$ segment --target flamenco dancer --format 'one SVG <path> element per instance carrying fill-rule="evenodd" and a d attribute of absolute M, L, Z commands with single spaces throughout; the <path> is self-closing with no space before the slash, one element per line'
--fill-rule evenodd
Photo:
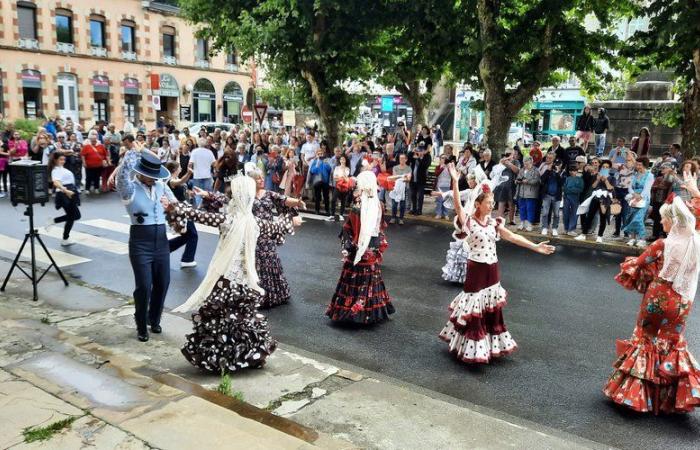
<path fill-rule="evenodd" d="M 272 221 L 255 217 L 252 211 L 256 192 L 255 182 L 248 177 L 238 176 L 231 181 L 231 199 L 228 204 L 226 214 L 206 212 L 194 209 L 186 203 L 173 203 L 168 206 L 168 218 L 173 228 L 182 232 L 186 229 L 188 220 L 219 227 L 221 236 L 204 280 L 186 302 L 173 311 L 184 312 L 199 308 L 192 316 L 194 332 L 186 336 L 187 341 L 181 350 L 186 359 L 199 368 L 212 373 L 233 372 L 243 368 L 259 368 L 263 366 L 267 357 L 275 350 L 277 343 L 270 337 L 268 323 L 265 316 L 256 311 L 264 291 L 260 285 L 255 265 L 256 244 L 261 237 L 274 240 L 282 239 L 285 234 L 293 233 L 293 226 L 299 223 L 289 215 Z M 209 196 L 205 191 L 198 190 L 198 195 Z"/>
<path fill-rule="evenodd" d="M 265 291 L 260 307 L 266 309 L 288 303 L 290 299 L 290 292 L 288 283 L 284 275 L 282 264 L 277 252 L 277 247 L 285 242 L 282 238 L 272 237 L 261 234 L 257 242 L 256 255 L 256 267 L 260 281 L 260 285 Z M 253 208 L 253 213 L 256 218 L 266 221 L 272 221 L 277 217 L 289 215 L 297 216 L 297 208 L 307 209 L 305 203 L 300 199 L 285 196 L 265 189 L 265 179 L 261 170 L 251 163 L 245 163 L 245 173 L 256 182 L 256 196 Z"/>
<path fill-rule="evenodd" d="M 621 266 L 621 273 L 614 278 L 624 287 L 644 294 L 638 315 L 637 323 L 631 339 L 618 342 L 617 348 L 618 358 L 614 365 L 615 370 L 603 390 L 604 394 L 616 403 L 640 412 L 684 413 L 693 411 L 695 406 L 700 406 L 700 366 L 687 349 L 687 343 L 683 335 L 686 321 L 695 297 L 700 269 L 700 236 L 696 230 L 700 213 L 700 197 L 695 180 L 686 173 L 685 186 L 693 196 L 691 209 L 677 196 L 660 208 L 662 226 L 668 237 L 654 242 L 638 258 L 628 258 Z"/>
<path fill-rule="evenodd" d="M 395 311 L 385 287 L 380 268 L 383 253 L 388 246 L 383 231 L 386 225 L 383 219 L 383 211 L 378 196 L 378 188 L 376 176 L 371 170 L 360 172 L 357 178 L 354 204 L 344 224 L 340 237 L 344 264 L 337 287 L 326 314 L 333 322 L 343 322 L 361 324 L 372 324 L 384 321 Z"/>
<path fill-rule="evenodd" d="M 496 250 L 496 242 L 502 238 L 514 244 L 544 255 L 552 254 L 556 248 L 544 242 L 536 244 L 521 236 L 510 231 L 505 227 L 501 218 L 495 219 L 491 217 L 494 203 L 492 190 L 488 184 L 480 184 L 475 188 L 473 204 L 468 204 L 464 210 L 460 202 L 454 202 L 457 219 L 458 230 L 463 236 L 468 247 L 467 276 L 462 292 L 449 305 L 450 319 L 438 336 L 449 344 L 449 350 L 460 360 L 466 363 L 489 363 L 492 358 L 503 356 L 514 351 L 518 347 L 504 324 L 502 310 L 506 302 L 506 292 L 500 285 L 500 274 Z M 459 175 L 453 163 L 448 168 L 453 180 L 453 194 L 456 199 L 459 195 L 458 184 Z"/>
<path fill-rule="evenodd" d="M 463 284 L 465 280 L 468 257 L 468 251 L 464 244 L 464 239 L 459 237 L 456 230 L 452 235 L 453 239 L 447 251 L 446 258 L 446 263 L 442 268 L 442 278 L 446 281 Z M 470 204 L 474 201 L 472 194 L 477 183 L 476 176 L 473 172 L 467 175 L 468 189 L 460 191 L 460 201 L 464 204 Z M 454 209 L 453 191 L 449 191 L 442 193 L 435 191 L 434 195 L 443 197 L 444 201 L 443 206 L 448 209 Z M 455 227 L 457 227 L 456 223 L 457 217 L 455 217 Z"/>

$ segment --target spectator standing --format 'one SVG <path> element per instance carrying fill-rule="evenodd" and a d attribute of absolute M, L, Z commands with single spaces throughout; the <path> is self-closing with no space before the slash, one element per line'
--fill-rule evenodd
<path fill-rule="evenodd" d="M 564 199 L 563 206 L 563 215 L 565 231 L 568 236 L 574 237 L 577 235 L 575 231 L 577 226 L 578 218 L 577 212 L 584 189 L 584 184 L 583 179 L 576 165 L 569 166 L 569 176 L 565 178 L 563 186 L 563 195 Z"/>
<path fill-rule="evenodd" d="M 608 158 L 611 162 L 613 172 L 617 172 L 627 161 L 627 152 L 630 150 L 625 147 L 625 139 L 621 137 L 617 138 L 616 145 L 608 154 Z"/>
<path fill-rule="evenodd" d="M 670 193 L 673 192 L 674 184 L 679 185 L 675 176 L 675 171 L 673 163 L 669 162 L 662 162 L 660 169 L 660 173 L 655 178 L 650 191 L 650 212 L 649 217 L 653 220 L 652 232 L 651 236 L 647 238 L 647 242 L 653 242 L 660 238 L 664 238 L 661 222 L 660 208 L 666 201 Z"/>
<path fill-rule="evenodd" d="M 21 134 L 17 131 L 13 131 L 7 141 L 7 146 L 9 150 L 10 158 L 10 162 L 18 161 L 24 158 L 28 157 L 29 150 L 29 146 L 26 140 L 21 139 Z"/>
<path fill-rule="evenodd" d="M 415 143 L 416 147 L 420 146 L 421 144 L 425 147 L 425 151 L 430 154 L 432 154 L 432 150 L 434 143 L 431 137 L 429 128 L 427 125 L 423 125 L 420 129 L 420 133 L 416 137 L 416 141 Z"/>
<path fill-rule="evenodd" d="M 532 157 L 526 157 L 523 162 L 523 169 L 519 170 L 515 182 L 517 188 L 516 192 L 521 222 L 518 228 L 520 230 L 532 231 L 537 212 L 537 201 L 539 197 L 540 185 L 540 175 L 538 169 L 534 167 L 534 162 Z"/>
<path fill-rule="evenodd" d="M 551 147 L 547 153 L 553 153 L 555 156 L 555 160 L 559 160 L 563 163 L 569 164 L 567 153 L 565 149 L 561 145 L 561 141 L 558 135 L 551 138 Z"/>
<path fill-rule="evenodd" d="M 561 173 L 562 169 L 562 164 L 559 160 L 551 164 L 547 164 L 541 172 L 541 199 L 542 203 L 541 212 L 541 234 L 545 236 L 549 234 L 551 223 L 551 232 L 554 237 L 558 236 L 559 216 L 560 218 L 559 204 L 562 199 L 563 178 Z M 550 223 L 550 214 L 551 212 L 552 218 Z"/>
<path fill-rule="evenodd" d="M 279 188 L 284 170 L 284 161 L 279 155 L 279 145 L 273 144 L 270 148 L 270 150 L 265 161 L 265 189 L 274 192 L 279 192 Z"/>
<path fill-rule="evenodd" d="M 435 150 L 435 156 L 439 156 L 441 153 L 441 149 L 443 146 L 443 133 L 440 125 L 436 124 L 434 128 L 434 138 L 433 138 Z M 455 161 L 449 160 L 448 163 L 451 163 Z"/>
<path fill-rule="evenodd" d="M 439 164 L 435 172 L 434 192 L 435 191 L 442 193 L 451 191 L 451 176 L 449 170 L 447 170 L 447 155 L 440 155 L 439 160 Z M 436 212 L 435 219 L 448 219 L 448 210 L 444 205 L 444 198 L 441 194 L 435 197 L 436 205 Z"/>
<path fill-rule="evenodd" d="M 10 159 L 10 153 L 9 146 L 6 141 L 0 139 L 0 198 L 4 198 L 9 191 L 8 186 L 8 174 L 9 170 L 8 167 Z"/>
<path fill-rule="evenodd" d="M 598 116 L 595 121 L 594 132 L 595 130 L 595 140 L 596 156 L 600 157 L 604 153 L 606 142 L 606 135 L 609 128 L 609 119 L 604 108 L 600 107 L 602 108 L 598 108 Z"/>
<path fill-rule="evenodd" d="M 582 148 L 587 152 L 588 145 L 593 135 L 595 120 L 591 112 L 591 107 L 587 104 L 583 110 L 582 114 L 578 118 L 576 126 L 576 133 L 575 138 L 581 140 Z"/>
<path fill-rule="evenodd" d="M 325 158 L 324 152 L 321 148 L 317 148 L 316 153 L 316 157 L 310 162 L 309 173 L 310 184 L 313 188 L 315 204 L 315 210 L 316 214 L 320 214 L 321 196 L 323 198 L 326 216 L 330 216 L 329 185 L 331 174 L 331 166 Z"/>
<path fill-rule="evenodd" d="M 331 204 L 331 213 L 333 220 L 338 221 L 343 220 L 346 204 L 351 192 L 350 181 L 350 169 L 348 163 L 348 159 L 346 155 L 342 154 L 337 157 L 336 164 L 333 170 L 333 179 L 334 183 L 333 194 Z M 336 214 L 337 201 L 340 201 L 340 215 Z"/>
<path fill-rule="evenodd" d="M 395 152 L 397 156 L 401 154 L 407 154 L 411 140 L 411 135 L 410 130 L 408 130 L 403 121 L 399 121 L 397 125 L 397 129 L 394 135 Z"/>
<path fill-rule="evenodd" d="M 85 169 L 86 175 L 86 183 L 85 190 L 93 194 L 100 193 L 100 180 L 102 172 L 109 164 L 109 155 L 103 144 L 98 141 L 98 132 L 92 129 L 88 134 L 88 140 L 83 145 L 80 153 L 82 160 L 82 164 Z"/>
<path fill-rule="evenodd" d="M 403 225 L 405 221 L 403 221 L 406 208 L 406 199 L 408 187 L 412 176 L 412 172 L 411 168 L 408 164 L 408 156 L 403 153 L 398 155 L 399 164 L 393 167 L 392 172 L 393 175 L 389 178 L 395 182 L 394 187 L 390 194 L 390 198 L 392 199 L 392 218 L 390 223 L 395 224 Z M 397 219 L 397 211 L 400 215 Z"/>
<path fill-rule="evenodd" d="M 490 149 L 485 149 L 481 155 L 481 158 L 478 164 L 482 169 L 486 175 L 486 176 L 490 178 L 492 169 L 496 164 L 492 159 L 492 153 Z"/>
<path fill-rule="evenodd" d="M 596 175 L 596 177 L 592 184 L 592 191 L 588 200 L 589 202 L 588 210 L 583 219 L 582 233 L 574 239 L 581 241 L 585 240 L 592 226 L 595 217 L 598 215 L 599 223 L 596 243 L 602 243 L 604 234 L 606 227 L 610 220 L 610 206 L 611 208 L 614 192 L 614 179 L 611 173 L 611 164 L 609 160 L 605 160 L 601 162 L 600 169 Z"/>
<path fill-rule="evenodd" d="M 649 151 L 651 143 L 651 139 L 649 129 L 646 127 L 642 127 L 637 138 L 633 143 L 631 149 L 638 157 L 644 157 L 648 156 Z"/>
<path fill-rule="evenodd" d="M 212 168 L 216 160 L 210 149 L 206 147 L 208 141 L 204 138 L 200 138 L 198 141 L 199 146 L 191 152 L 189 164 L 193 171 L 192 180 L 192 185 L 206 191 L 211 191 L 213 187 Z M 195 196 L 195 206 L 198 207 L 201 205 L 201 196 Z"/>
<path fill-rule="evenodd" d="M 630 234 L 631 238 L 626 244 L 632 246 L 645 247 L 646 243 L 644 239 L 646 235 L 645 221 L 650 202 L 651 189 L 654 179 L 652 175 L 648 170 L 649 159 L 642 155 L 637 159 L 634 173 L 627 197 L 630 208 L 627 225 L 622 230 Z"/>
<path fill-rule="evenodd" d="M 213 190 L 222 193 L 226 193 L 227 189 L 230 189 L 230 177 L 237 175 L 239 168 L 237 157 L 232 150 L 225 150 L 221 158 L 219 158 L 215 164 L 215 170 L 216 178 Z"/>
<path fill-rule="evenodd" d="M 506 210 L 508 211 L 508 225 L 515 225 L 514 221 L 515 207 L 514 203 L 515 195 L 515 179 L 520 170 L 521 165 L 518 159 L 519 153 L 509 148 L 504 154 L 504 157 L 500 160 L 500 164 L 506 168 L 501 172 L 501 179 L 494 189 L 494 201 L 498 204 L 497 217 L 505 218 Z"/>
<path fill-rule="evenodd" d="M 674 143 L 670 145 L 669 150 L 671 153 L 671 155 L 675 160 L 677 167 L 681 167 L 683 164 L 685 159 L 681 148 L 681 145 L 677 143 Z"/>
<path fill-rule="evenodd" d="M 299 163 L 299 160 L 293 147 L 289 147 L 284 155 L 284 164 L 285 170 L 279 187 L 283 190 L 284 195 L 293 197 L 298 195 L 294 189 L 294 184 L 298 174 L 297 168 Z"/>
<path fill-rule="evenodd" d="M 627 225 L 627 219 L 629 215 L 629 205 L 627 197 L 636 165 L 636 155 L 629 150 L 625 152 L 626 156 L 626 160 L 624 164 L 619 166 L 615 174 L 616 181 L 615 188 L 615 197 L 620 203 L 621 209 L 621 213 L 615 217 L 615 231 L 613 237 L 619 239 L 622 227 Z"/>
<path fill-rule="evenodd" d="M 75 133 L 71 133 L 68 137 L 67 144 L 62 153 L 66 156 L 65 168 L 73 173 L 76 188 L 80 193 L 82 184 L 82 160 L 80 155 L 82 148 L 82 144 L 77 141 L 77 137 Z"/>
<path fill-rule="evenodd" d="M 416 149 L 409 154 L 412 176 L 410 182 L 412 215 L 422 215 L 423 204 L 428 173 L 432 160 L 425 140 L 418 143 Z M 423 129 L 427 130 L 427 126 Z"/>
<path fill-rule="evenodd" d="M 566 158 L 562 161 L 564 167 L 566 167 L 575 161 L 577 157 L 582 156 L 586 157 L 586 153 L 581 146 L 577 145 L 577 139 L 573 136 L 569 136 L 569 146 L 566 150 Z"/>
<path fill-rule="evenodd" d="M 529 154 L 533 161 L 533 167 L 539 167 L 542 162 L 544 157 L 543 153 L 541 149 L 541 143 L 538 141 L 533 141 Z"/>

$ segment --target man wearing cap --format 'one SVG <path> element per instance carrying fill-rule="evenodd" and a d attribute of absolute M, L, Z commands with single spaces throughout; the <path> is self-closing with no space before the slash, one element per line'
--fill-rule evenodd
<path fill-rule="evenodd" d="M 162 165 L 158 157 L 150 151 L 134 149 L 134 136 L 128 135 L 123 138 L 123 143 L 127 150 L 122 163 L 117 170 L 116 185 L 120 197 L 125 205 L 131 221 L 129 241 L 129 257 L 135 277 L 135 289 L 133 294 L 135 305 L 135 318 L 138 338 L 142 343 L 149 340 L 147 325 L 151 326 L 151 332 L 158 333 L 162 332 L 160 323 L 163 306 L 170 279 L 170 263 L 168 239 L 166 233 L 166 207 L 168 203 L 177 201 L 165 182 L 171 175 Z"/>

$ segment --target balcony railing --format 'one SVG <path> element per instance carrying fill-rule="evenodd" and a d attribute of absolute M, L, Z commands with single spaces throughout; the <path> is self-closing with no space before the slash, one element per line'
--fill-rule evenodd
<path fill-rule="evenodd" d="M 135 52 L 127 51 L 122 51 L 121 54 L 122 59 L 124 59 L 130 61 L 135 61 L 137 60 L 137 56 Z"/>
<path fill-rule="evenodd" d="M 61 53 L 74 54 L 75 52 L 75 45 L 71 43 L 58 42 L 56 45 L 56 51 Z"/>
<path fill-rule="evenodd" d="M 204 68 L 206 69 L 210 67 L 210 62 L 207 60 L 198 60 L 195 62 L 195 66 L 199 68 Z"/>
<path fill-rule="evenodd" d="M 20 48 L 33 49 L 39 49 L 39 44 L 37 40 L 35 39 L 19 39 L 18 43 L 18 47 Z"/>
<path fill-rule="evenodd" d="M 90 54 L 94 56 L 101 57 L 106 57 L 107 55 L 107 49 L 104 47 L 100 47 L 92 46 L 90 49 Z"/>
<path fill-rule="evenodd" d="M 227 64 L 225 69 L 231 72 L 237 72 L 238 70 L 238 65 L 236 64 Z"/>
<path fill-rule="evenodd" d="M 177 65 L 177 61 L 176 57 L 172 56 L 164 56 L 163 58 L 163 62 L 164 64 L 173 65 Z"/>

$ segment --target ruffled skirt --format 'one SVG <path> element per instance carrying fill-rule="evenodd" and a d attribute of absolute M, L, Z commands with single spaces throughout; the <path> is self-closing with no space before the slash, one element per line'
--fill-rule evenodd
<path fill-rule="evenodd" d="M 450 313 L 449 320 L 438 336 L 448 343 L 449 350 L 460 360 L 466 363 L 489 363 L 491 359 L 503 356 L 511 353 L 517 349 L 517 345 L 506 328 L 503 320 L 502 309 L 505 305 L 507 294 L 500 284 L 500 278 L 498 264 L 487 264 L 468 261 L 468 277 L 463 291 L 452 301 L 448 309 Z"/>
<path fill-rule="evenodd" d="M 326 312 L 327 316 L 335 322 L 346 322 L 362 324 L 371 324 L 381 322 L 388 319 L 389 315 L 394 313 L 395 309 L 386 290 L 379 264 L 372 262 L 367 262 L 368 255 L 366 253 L 362 260 L 356 265 L 346 257 L 336 291 Z M 374 259 L 371 254 L 369 259 Z"/>
<path fill-rule="evenodd" d="M 199 310 L 192 317 L 194 332 L 186 336 L 187 341 L 181 350 L 186 359 L 199 368 L 212 373 L 233 372 L 243 368 L 258 368 L 263 366 L 267 357 L 275 350 L 277 343 L 270 336 L 268 323 L 266 317 L 256 311 L 256 304 L 261 298 L 257 292 L 237 284 L 232 284 L 222 276 Z"/>
<path fill-rule="evenodd" d="M 288 303 L 290 299 L 290 291 L 288 283 L 284 275 L 282 264 L 277 252 L 277 242 L 267 239 L 261 237 L 256 248 L 256 267 L 259 278 L 259 285 L 264 289 L 265 293 L 260 303 L 260 308 L 265 309 Z"/>
<path fill-rule="evenodd" d="M 442 269 L 442 278 L 447 281 L 452 282 L 456 282 L 463 284 L 466 278 L 467 268 L 468 252 L 463 244 L 462 240 L 456 240 L 451 243 L 446 255 L 446 263 Z"/>

